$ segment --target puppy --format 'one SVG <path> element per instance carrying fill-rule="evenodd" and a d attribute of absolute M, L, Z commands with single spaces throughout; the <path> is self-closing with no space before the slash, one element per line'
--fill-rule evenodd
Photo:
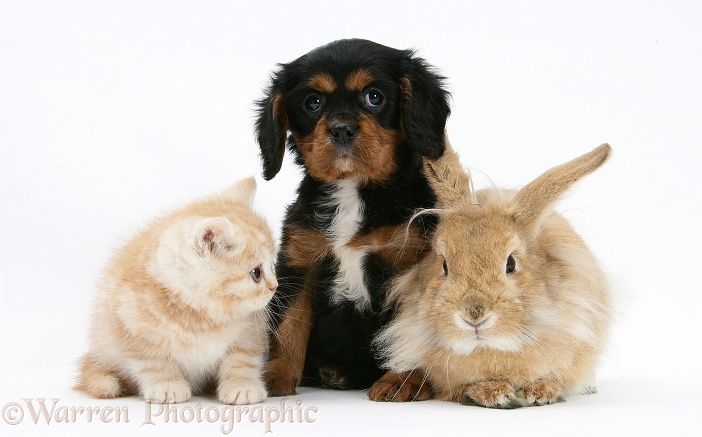
<path fill-rule="evenodd" d="M 418 208 L 433 208 L 436 198 L 423 173 L 422 156 L 437 158 L 444 152 L 444 129 L 450 110 L 443 78 L 433 72 L 427 63 L 408 50 L 397 50 L 370 41 L 354 39 L 334 41 L 278 68 L 264 97 L 258 103 L 257 133 L 266 181 L 279 173 L 286 147 L 305 171 L 295 202 L 287 208 L 276 269 L 280 286 L 271 304 L 274 328 L 266 379 L 271 395 L 292 395 L 300 382 L 328 387 L 366 389 L 373 400 L 405 400 L 428 397 L 428 391 L 414 373 L 383 375 L 370 346 L 374 335 L 393 315 L 380 309 L 391 279 L 418 261 L 427 250 L 434 224 L 430 217 L 407 221 Z"/>

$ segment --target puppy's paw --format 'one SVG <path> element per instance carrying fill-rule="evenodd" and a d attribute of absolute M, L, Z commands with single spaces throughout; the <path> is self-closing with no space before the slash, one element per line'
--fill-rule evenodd
<path fill-rule="evenodd" d="M 345 373 L 342 368 L 338 367 L 324 367 L 319 369 L 320 378 L 324 386 L 330 388 L 345 389 L 349 389 L 348 379 Z"/>
<path fill-rule="evenodd" d="M 302 376 L 300 372 L 293 371 L 290 366 L 280 359 L 271 359 L 268 363 L 264 376 L 264 380 L 270 396 L 291 396 L 296 394 L 296 388 L 299 384 Z"/>
<path fill-rule="evenodd" d="M 267 392 L 262 382 L 254 379 L 233 379 L 219 384 L 217 392 L 218 398 L 222 403 L 232 405 L 241 405 L 257 403 L 261 402 L 267 398 Z"/>
<path fill-rule="evenodd" d="M 464 398 L 462 403 L 466 404 L 470 404 L 474 403 L 480 406 L 492 408 L 498 408 L 509 409 L 518 407 L 522 405 L 513 386 L 506 382 L 502 381 L 485 381 L 467 386 L 464 392 Z"/>
<path fill-rule="evenodd" d="M 165 381 L 145 386 L 143 391 L 144 399 L 147 401 L 155 403 L 181 403 L 189 400 L 192 394 L 190 386 L 183 378 L 179 380 Z"/>
<path fill-rule="evenodd" d="M 524 396 L 528 405 L 543 405 L 550 404 L 562 401 L 561 395 L 562 389 L 560 384 L 554 381 L 546 380 L 538 380 L 523 387 Z"/>
<path fill-rule="evenodd" d="M 419 371 L 414 370 L 408 372 L 396 373 L 391 371 L 382 376 L 379 380 L 375 382 L 368 392 L 369 399 L 378 402 L 398 402 L 421 401 L 431 399 L 431 390 L 428 382 L 426 382 Z"/>

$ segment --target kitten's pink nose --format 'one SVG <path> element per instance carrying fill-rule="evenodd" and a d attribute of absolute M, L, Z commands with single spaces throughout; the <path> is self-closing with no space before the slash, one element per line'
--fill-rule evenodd
<path fill-rule="evenodd" d="M 278 286 L 278 284 L 276 280 L 275 282 L 273 282 L 269 288 L 271 292 L 275 292 L 277 290 Z"/>

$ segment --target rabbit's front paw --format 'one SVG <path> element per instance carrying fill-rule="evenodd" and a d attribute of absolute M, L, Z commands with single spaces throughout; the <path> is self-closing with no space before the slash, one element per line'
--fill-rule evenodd
<path fill-rule="evenodd" d="M 484 381 L 467 386 L 464 392 L 464 398 L 462 403 L 469 404 L 473 403 L 484 407 L 509 409 L 521 406 L 514 387 L 509 383 L 502 381 Z"/>
<path fill-rule="evenodd" d="M 561 396 L 562 389 L 560 384 L 554 381 L 542 379 L 544 380 L 538 380 L 523 387 L 524 396 L 528 405 L 543 405 L 555 403 L 563 400 Z"/>

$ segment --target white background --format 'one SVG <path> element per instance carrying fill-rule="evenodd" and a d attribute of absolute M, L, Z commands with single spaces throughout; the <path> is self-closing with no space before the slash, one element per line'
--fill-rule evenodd
<path fill-rule="evenodd" d="M 698 1 L 620 2 L 523 2 L 421 1 L 286 2 L 12 1 L 0 1 L 0 330 L 0 408 L 23 399 L 57 398 L 64 407 L 129 406 L 131 423 L 108 424 L 83 419 L 71 424 L 34 425 L 30 417 L 12 428 L 0 417 L 0 432 L 88 435 L 132 432 L 219 435 L 218 425 L 192 423 L 141 425 L 146 414 L 141 399 L 94 401 L 70 390 L 76 360 L 86 349 L 86 329 L 94 284 L 112 249 L 148 218 L 191 199 L 214 192 L 247 175 L 256 174 L 260 183 L 256 203 L 278 233 L 285 205 L 292 201 L 300 173 L 287 158 L 282 172 L 273 181 L 263 182 L 253 132 L 253 101 L 259 98 L 276 63 L 287 62 L 335 38 L 361 37 L 399 48 L 413 48 L 449 78 L 453 112 L 446 127 L 466 166 L 474 170 L 479 185 L 521 186 L 546 169 L 609 141 L 616 152 L 605 167 L 579 184 L 559 207 L 570 218 L 609 271 L 617 294 L 617 319 L 608 352 L 602 361 L 598 395 L 573 397 L 558 405 L 509 411 L 496 411 L 439 402 L 393 405 L 371 403 L 364 393 L 308 390 L 288 401 L 318 408 L 315 423 L 273 425 L 274 435 L 441 434 L 442 427 L 469 434 L 670 435 L 699 432 L 702 291 L 700 284 L 700 143 L 702 136 L 702 7 Z M 262 423 L 243 423 L 231 435 L 264 434 Z M 194 398 L 189 405 L 218 406 L 212 398 Z M 268 399 L 266 406 L 277 406 L 280 399 Z"/>

